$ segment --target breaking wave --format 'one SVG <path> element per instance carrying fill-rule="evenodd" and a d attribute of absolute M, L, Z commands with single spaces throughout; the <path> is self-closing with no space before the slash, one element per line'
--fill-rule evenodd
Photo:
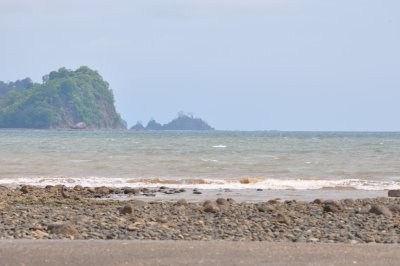
<path fill-rule="evenodd" d="M 252 177 L 246 177 L 234 179 L 213 179 L 193 178 L 181 179 L 159 178 L 116 178 L 94 177 L 85 177 L 83 178 L 58 176 L 60 177 L 38 177 L 8 178 L 0 179 L 0 185 L 15 187 L 21 185 L 43 186 L 62 184 L 69 187 L 79 185 L 91 187 L 100 186 L 125 187 L 148 187 L 167 186 L 173 188 L 190 188 L 213 189 L 248 189 L 293 190 L 311 190 L 324 189 L 347 190 L 377 190 L 400 189 L 400 181 L 390 180 L 378 180 L 346 179 L 328 180 L 320 179 L 271 179 Z"/>

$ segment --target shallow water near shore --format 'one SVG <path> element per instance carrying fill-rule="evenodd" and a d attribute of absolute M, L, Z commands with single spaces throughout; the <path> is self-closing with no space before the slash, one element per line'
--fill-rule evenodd
<path fill-rule="evenodd" d="M 132 200 L 155 201 L 170 201 L 175 202 L 181 199 L 185 199 L 189 202 L 203 202 L 207 200 L 216 200 L 219 198 L 230 198 L 239 203 L 259 203 L 271 200 L 279 200 L 284 201 L 289 200 L 298 200 L 306 202 L 311 202 L 316 199 L 338 200 L 351 199 L 362 199 L 383 197 L 387 197 L 387 191 L 375 190 L 337 190 L 333 189 L 325 190 L 264 190 L 260 191 L 247 189 L 233 190 L 225 190 L 221 189 L 217 190 L 213 189 L 209 189 L 205 190 L 201 190 L 201 194 L 193 194 L 191 190 L 176 194 L 170 194 L 156 193 L 154 196 L 150 197 L 143 195 L 134 195 L 114 194 L 104 198 L 99 199 L 102 200 L 110 200 L 127 201 Z"/>
<path fill-rule="evenodd" d="M 244 191 L 255 191 L 261 189 L 281 192 L 282 196 L 292 194 L 293 189 L 301 197 L 310 194 L 310 190 L 320 190 L 325 194 L 329 190 L 350 190 L 349 194 L 361 196 L 366 191 L 376 191 L 376 195 L 388 189 L 400 189 L 400 133 L 300 132 L 226 132 L 222 131 L 200 132 L 141 132 L 119 131 L 60 131 L 38 130 L 0 130 L 0 184 L 11 186 L 26 184 L 41 186 L 59 184 L 70 186 L 80 184 L 85 186 L 146 187 L 165 186 L 179 188 L 197 188 L 204 190 L 232 189 Z"/>

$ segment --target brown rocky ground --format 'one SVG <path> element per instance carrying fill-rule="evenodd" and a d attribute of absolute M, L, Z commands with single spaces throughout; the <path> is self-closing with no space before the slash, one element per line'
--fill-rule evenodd
<path fill-rule="evenodd" d="M 165 193 L 180 193 L 179 191 L 163 187 L 152 190 L 146 189 L 85 188 L 78 186 L 71 188 L 57 186 L 42 188 L 24 186 L 14 189 L 0 187 L 0 239 L 112 239 L 183 240 L 214 240 L 294 242 L 323 242 L 332 243 L 336 242 L 353 243 L 399 243 L 400 231 L 400 200 L 393 198 L 379 198 L 333 201 L 318 199 L 312 202 L 304 202 L 271 200 L 259 203 L 237 203 L 231 199 L 220 198 L 215 201 L 188 202 L 184 199 L 173 202 L 164 201 L 158 202 L 135 200 L 125 201 L 101 200 L 111 194 L 142 194 Z"/>

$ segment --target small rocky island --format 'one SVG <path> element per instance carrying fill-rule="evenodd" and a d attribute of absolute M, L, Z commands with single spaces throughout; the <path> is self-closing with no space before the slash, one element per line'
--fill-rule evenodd
<path fill-rule="evenodd" d="M 141 122 L 139 122 L 130 129 L 132 130 L 138 131 L 147 130 L 192 130 L 196 131 L 201 130 L 201 131 L 206 130 L 215 130 L 208 123 L 203 120 L 199 118 L 194 117 L 193 115 L 180 112 L 177 118 L 173 119 L 172 121 L 168 123 L 163 125 L 157 122 L 153 119 L 149 121 L 145 128 Z"/>

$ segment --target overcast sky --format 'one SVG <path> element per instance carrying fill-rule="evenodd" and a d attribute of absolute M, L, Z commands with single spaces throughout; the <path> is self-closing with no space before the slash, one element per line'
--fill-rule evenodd
<path fill-rule="evenodd" d="M 192 112 L 218 129 L 238 130 L 337 130 L 400 131 L 400 1 L 346 0 L 325 1 L 319 0 L 145 0 L 141 1 L 125 0 L 0 0 L 0 80 L 11 81 L 29 76 L 38 83 L 44 74 L 63 66 L 72 69 L 85 65 L 97 70 L 109 83 L 115 94 L 117 109 L 129 125 L 152 118 L 164 123 L 175 117 L 178 111 Z"/>

